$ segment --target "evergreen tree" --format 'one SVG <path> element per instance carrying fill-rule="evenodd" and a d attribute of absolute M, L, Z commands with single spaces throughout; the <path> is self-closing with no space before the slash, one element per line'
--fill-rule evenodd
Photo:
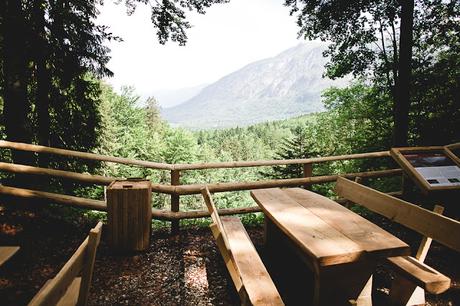
<path fill-rule="evenodd" d="M 292 133 L 292 137 L 284 139 L 275 154 L 275 159 L 285 160 L 309 158 L 318 155 L 314 148 L 315 140 L 311 139 L 307 128 L 303 126 L 297 126 Z M 293 165 L 279 166 L 274 166 L 271 172 L 264 174 L 269 177 L 281 179 L 282 178 L 299 178 L 303 177 L 303 164 L 291 164 Z"/>

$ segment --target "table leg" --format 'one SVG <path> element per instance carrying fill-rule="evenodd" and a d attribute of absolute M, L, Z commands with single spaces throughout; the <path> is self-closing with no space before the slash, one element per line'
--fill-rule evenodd
<path fill-rule="evenodd" d="M 277 234 L 277 230 L 275 226 L 271 220 L 268 217 L 264 216 L 264 243 L 266 247 L 274 246 L 273 245 L 277 243 L 275 242 Z"/>
<path fill-rule="evenodd" d="M 356 305 L 364 306 L 368 306 L 372 305 L 371 290 L 372 292 L 372 274 L 376 266 L 375 262 L 369 261 L 362 261 L 348 264 L 337 265 L 321 268 L 315 275 L 315 287 L 313 301 L 313 305 L 317 306 L 336 305 L 350 305 L 350 300 L 355 301 Z"/>
<path fill-rule="evenodd" d="M 314 288 L 313 292 L 308 293 L 309 289 L 303 292 L 307 294 L 308 305 L 321 306 L 336 306 L 347 305 L 372 306 L 372 300 L 371 294 L 372 290 L 372 274 L 375 270 L 376 266 L 376 262 L 371 259 L 361 261 L 353 263 L 334 265 L 326 267 L 318 267 L 312 264 L 311 260 L 302 253 L 276 226 L 269 218 L 265 217 L 264 228 L 264 239 L 266 247 L 269 253 L 273 255 L 277 254 L 277 258 L 288 255 L 284 252 L 288 251 L 300 259 L 299 263 L 304 263 L 311 273 L 313 282 L 304 286 L 310 286 Z M 293 301 L 297 304 L 304 304 L 306 301 L 302 298 L 303 302 Z M 286 265 L 284 260 L 281 265 Z M 354 300 L 354 305 L 349 302 Z"/>

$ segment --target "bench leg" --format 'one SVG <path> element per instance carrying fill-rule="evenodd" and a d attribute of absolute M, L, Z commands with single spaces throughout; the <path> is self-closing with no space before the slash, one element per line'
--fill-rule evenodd
<path fill-rule="evenodd" d="M 406 279 L 398 275 L 397 275 L 393 281 L 392 284 L 389 297 L 391 305 L 406 306 L 425 305 L 425 292 L 422 288 L 417 286 L 413 283 Z"/>

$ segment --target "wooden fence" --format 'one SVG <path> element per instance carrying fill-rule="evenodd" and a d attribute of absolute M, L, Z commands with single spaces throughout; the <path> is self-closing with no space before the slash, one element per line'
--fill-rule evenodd
<path fill-rule="evenodd" d="M 51 154 L 82 159 L 123 164 L 170 172 L 170 184 L 152 183 L 152 191 L 158 193 L 169 194 L 171 198 L 171 209 L 167 210 L 152 209 L 153 218 L 172 222 L 172 230 L 177 230 L 181 219 L 199 218 L 209 216 L 208 210 L 180 211 L 180 197 L 186 195 L 199 194 L 203 184 L 181 184 L 181 174 L 185 171 L 189 171 L 230 168 L 259 167 L 298 164 L 303 165 L 303 178 L 263 180 L 250 182 L 219 182 L 207 184 L 210 191 L 215 193 L 277 187 L 306 186 L 336 181 L 338 175 L 312 176 L 313 165 L 327 162 L 375 158 L 390 158 L 390 151 L 301 159 L 224 162 L 181 164 L 169 164 L 129 159 L 61 149 L 42 146 L 4 141 L 0 141 L 0 148 L 32 152 L 42 154 Z M 86 174 L 0 162 L 0 171 L 18 174 L 29 174 L 64 179 L 76 182 L 107 186 L 113 181 L 122 178 L 108 177 L 97 175 Z M 59 194 L 4 186 L 0 185 L 0 194 L 31 199 L 46 199 L 60 204 L 69 205 L 102 211 L 106 211 L 107 207 L 105 201 L 96 200 Z M 371 171 L 355 173 L 345 173 L 340 175 L 349 178 L 376 178 L 402 175 L 402 169 L 386 169 L 388 170 Z M 257 206 L 249 207 L 222 209 L 218 212 L 223 215 L 249 213 L 261 211 Z"/>

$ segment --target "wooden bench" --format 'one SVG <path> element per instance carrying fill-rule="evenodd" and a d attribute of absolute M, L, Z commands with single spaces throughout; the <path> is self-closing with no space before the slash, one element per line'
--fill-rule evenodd
<path fill-rule="evenodd" d="M 40 290 L 34 297 L 28 305 L 40 305 L 46 306 L 53 305 L 86 305 L 87 303 L 96 253 L 97 247 L 100 241 L 101 234 L 102 222 L 99 222 L 90 232 L 88 237 L 82 243 L 77 250 L 53 279 L 48 280 Z"/>
<path fill-rule="evenodd" d="M 437 206 L 433 212 L 410 203 L 375 190 L 344 178 L 339 177 L 336 186 L 336 191 L 338 195 L 405 226 L 425 236 L 415 257 L 405 256 L 392 257 L 387 260 L 398 274 L 393 283 L 390 292 L 390 300 L 397 305 L 424 305 L 424 290 L 433 294 L 440 294 L 450 288 L 450 278 L 423 263 L 432 239 L 460 253 L 460 240 L 456 234 L 460 231 L 460 222 L 441 215 L 442 207 Z"/>
<path fill-rule="evenodd" d="M 212 232 L 240 298 L 242 305 L 284 305 L 279 293 L 257 252 L 239 218 L 235 217 L 220 217 L 207 187 L 201 190 L 204 199 L 212 218 L 213 222 L 210 226 Z"/>
<path fill-rule="evenodd" d="M 1 266 L 11 258 L 20 248 L 19 246 L 0 246 L 0 266 Z"/>

